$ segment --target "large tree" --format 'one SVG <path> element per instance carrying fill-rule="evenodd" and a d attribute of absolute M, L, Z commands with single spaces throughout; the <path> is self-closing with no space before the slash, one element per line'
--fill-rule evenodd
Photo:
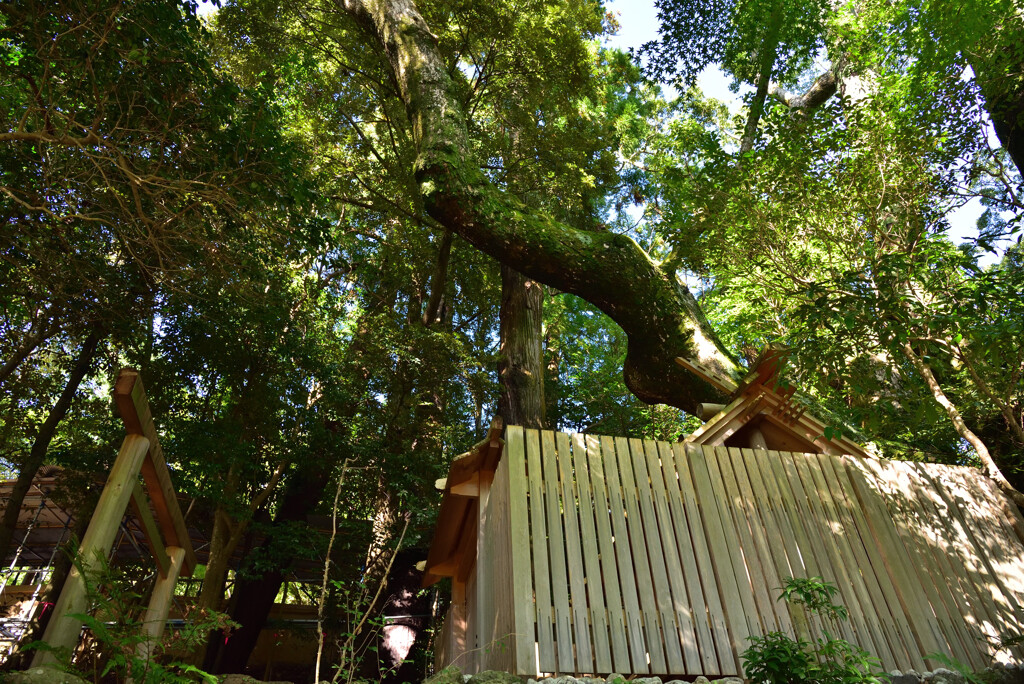
<path fill-rule="evenodd" d="M 493 185 L 481 169 L 467 134 L 468 116 L 458 96 L 458 90 L 438 49 L 437 40 L 414 4 L 407 0 L 384 2 L 347 0 L 343 7 L 367 31 L 389 63 L 409 119 L 417 151 L 415 174 L 427 214 L 479 249 L 528 276 L 588 300 L 610 316 L 626 333 L 630 341 L 623 371 L 627 385 L 639 398 L 692 410 L 702 401 L 721 399 L 721 393 L 676 365 L 675 358 L 682 355 L 728 375 L 737 372 L 736 363 L 718 340 L 688 289 L 671 274 L 666 274 L 630 237 L 621 234 L 575 229 L 527 207 Z"/>

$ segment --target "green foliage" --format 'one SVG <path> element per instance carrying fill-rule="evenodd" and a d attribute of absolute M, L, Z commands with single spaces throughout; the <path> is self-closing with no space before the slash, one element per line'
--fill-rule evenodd
<path fill-rule="evenodd" d="M 211 630 L 227 632 L 238 625 L 228 620 L 226 615 L 216 612 L 196 611 L 186 616 L 182 628 L 166 631 L 158 642 L 150 642 L 143 628 L 142 617 L 145 594 L 136 579 L 141 568 L 111 567 L 104 555 L 98 553 L 89 564 L 76 554 L 74 562 L 86 584 L 87 610 L 83 613 L 72 613 L 70 617 L 81 620 L 88 633 L 85 649 L 72 667 L 69 653 L 54 652 L 64 669 L 85 676 L 91 674 L 95 681 L 125 681 L 184 684 L 188 682 L 216 683 L 218 679 L 192 665 L 174 660 L 168 655 L 185 653 L 203 643 Z M 30 648 L 54 651 L 47 644 L 36 641 Z M 139 656 L 139 646 L 149 643 L 149 657 Z"/>
<path fill-rule="evenodd" d="M 838 588 L 820 577 L 802 578 L 787 577 L 782 592 L 776 599 L 793 604 L 802 605 L 815 614 L 821 615 L 832 620 L 844 620 L 848 618 L 848 611 L 844 606 L 833 603 L 833 599 L 838 592 Z"/>
<path fill-rule="evenodd" d="M 827 634 L 811 643 L 775 630 L 760 637 L 750 637 L 751 646 L 741 654 L 746 677 L 756 684 L 796 684 L 802 682 L 820 684 L 883 684 L 888 676 L 879 669 L 879 661 L 864 650 L 842 639 L 833 638 Z M 810 612 L 834 621 L 846 619 L 848 613 L 844 607 L 833 603 L 832 599 L 838 591 L 836 587 L 818 577 L 806 578 L 787 578 L 785 587 L 777 599 L 804 606 Z"/>

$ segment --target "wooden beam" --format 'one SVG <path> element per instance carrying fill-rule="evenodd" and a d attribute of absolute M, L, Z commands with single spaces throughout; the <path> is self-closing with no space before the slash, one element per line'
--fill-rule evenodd
<path fill-rule="evenodd" d="M 467 510 L 468 514 L 465 526 L 462 532 L 457 555 L 458 569 L 455 577 L 460 582 L 467 582 L 476 561 L 478 516 L 478 501 L 474 499 Z"/>
<path fill-rule="evenodd" d="M 71 570 L 54 608 L 52 617 L 42 638 L 51 648 L 60 651 L 73 651 L 77 644 L 83 623 L 81 619 L 71 616 L 85 613 L 88 608 L 87 580 L 83 573 L 89 573 L 95 566 L 97 556 L 107 558 L 138 477 L 140 467 L 150 446 L 149 440 L 139 435 L 129 434 L 125 438 L 81 543 L 76 558 L 76 564 Z M 57 662 L 57 653 L 39 650 L 33 658 L 33 667 Z"/>
<path fill-rule="evenodd" d="M 678 356 L 675 360 L 677 364 L 696 375 L 705 382 L 724 394 L 731 395 L 738 389 L 738 385 L 731 379 L 696 362 Z"/>
<path fill-rule="evenodd" d="M 697 418 L 703 421 L 707 421 L 718 415 L 725 407 L 725 403 L 697 403 Z"/>
<path fill-rule="evenodd" d="M 142 474 L 161 529 L 168 546 L 177 546 L 184 549 L 185 555 L 181 575 L 190 576 L 197 562 L 166 464 L 142 381 L 138 372 L 132 369 L 121 369 L 113 393 L 126 430 L 129 434 L 145 436 L 150 442 L 149 454 L 142 465 Z"/>
<path fill-rule="evenodd" d="M 448 489 L 449 493 L 452 495 L 474 498 L 479 497 L 480 493 L 480 472 L 478 471 L 473 473 L 469 478 L 457 484 L 451 485 Z"/>
<path fill-rule="evenodd" d="M 175 587 L 185 555 L 185 550 L 179 547 L 170 547 L 168 551 L 170 555 L 169 571 L 162 576 L 157 578 L 143 622 L 142 629 L 149 639 L 139 643 L 137 647 L 137 655 L 144 660 L 148 660 L 155 655 L 153 651 L 164 631 L 173 597 Z"/>
<path fill-rule="evenodd" d="M 140 523 L 148 545 L 162 577 L 166 577 L 171 565 L 171 561 L 168 556 L 161 536 L 149 506 L 149 501 L 138 480 L 136 478 L 130 502 L 134 514 Z"/>

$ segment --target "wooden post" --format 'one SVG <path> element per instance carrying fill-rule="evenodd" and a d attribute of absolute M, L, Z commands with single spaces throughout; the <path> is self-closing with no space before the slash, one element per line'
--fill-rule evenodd
<path fill-rule="evenodd" d="M 125 368 L 120 371 L 114 390 L 114 398 L 120 412 L 127 433 L 145 436 L 150 442 L 150 457 L 142 463 L 142 474 L 146 484 L 146 490 L 156 513 L 156 518 L 167 545 L 185 548 L 186 553 L 181 574 L 190 576 L 196 563 L 187 528 L 178 504 L 174 488 L 167 467 L 142 381 L 137 371 Z"/>
<path fill-rule="evenodd" d="M 83 621 L 69 615 L 85 613 L 88 608 L 86 579 L 82 574 L 83 567 L 87 572 L 93 568 L 97 555 L 106 557 L 109 553 L 138 477 L 142 463 L 150 446 L 149 440 L 140 435 L 131 434 L 126 436 L 78 551 L 79 562 L 72 568 L 65 585 L 53 609 L 53 615 L 44 634 L 43 641 L 53 648 L 73 650 L 77 645 Z M 57 662 L 55 654 L 45 651 L 38 651 L 33 660 L 33 666 Z"/>
<path fill-rule="evenodd" d="M 149 637 L 148 641 L 138 644 L 137 653 L 139 657 L 147 660 L 153 656 L 153 649 L 164 631 L 174 593 L 174 589 L 185 557 L 185 549 L 171 546 L 166 549 L 170 561 L 168 572 L 164 575 L 158 575 L 143 623 L 143 630 Z"/>
<path fill-rule="evenodd" d="M 468 669 L 465 657 L 470 650 L 467 633 L 466 594 L 466 582 L 454 577 L 452 584 L 452 600 L 450 616 L 452 631 L 451 653 L 452 657 L 451 663 L 463 669 Z"/>
<path fill-rule="evenodd" d="M 493 471 L 486 470 L 480 472 L 478 508 L 479 521 L 477 528 L 476 596 L 474 599 L 476 614 L 475 624 L 477 633 L 476 646 L 478 650 L 475 660 L 476 664 L 474 673 L 488 670 L 487 655 L 494 646 L 491 642 L 493 638 L 493 627 L 494 617 L 493 612 L 494 594 L 491 564 L 495 562 L 507 562 L 509 559 L 495 559 L 488 553 L 486 536 L 489 530 L 488 524 L 490 487 L 493 481 Z M 471 634 L 467 641 L 474 642 Z"/>

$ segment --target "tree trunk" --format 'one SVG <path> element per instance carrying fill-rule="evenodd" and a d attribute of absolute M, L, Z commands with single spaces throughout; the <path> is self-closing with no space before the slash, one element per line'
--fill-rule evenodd
<path fill-rule="evenodd" d="M 7 554 L 13 534 L 16 529 L 24 498 L 38 470 L 42 466 L 49 446 L 56 433 L 57 427 L 70 408 L 75 395 L 82 381 L 91 367 L 98 345 L 104 334 L 100 326 L 96 323 L 90 330 L 71 369 L 69 377 L 64 389 L 37 434 L 28 457 L 22 462 L 18 477 L 7 502 L 0 528 L 0 558 L 4 558 Z"/>
<path fill-rule="evenodd" d="M 682 356 L 736 378 L 740 371 L 706 320 L 690 291 L 672 276 L 665 274 L 635 242 L 625 235 L 574 229 L 526 207 L 491 184 L 480 170 L 468 143 L 466 115 L 433 36 L 411 0 L 343 0 L 344 9 L 376 38 L 390 62 L 398 90 L 403 98 L 418 148 L 416 172 L 427 212 L 432 218 L 490 256 L 532 278 L 588 300 L 611 317 L 626 332 L 629 342 L 624 369 L 625 384 L 642 400 L 652 403 L 663 402 L 691 411 L 702 401 L 721 401 L 723 393 L 676 365 L 675 357 Z"/>
<path fill-rule="evenodd" d="M 758 77 L 754 97 L 751 103 L 741 142 L 740 151 L 740 157 L 752 149 L 760 119 L 763 113 L 766 100 L 769 94 L 774 65 L 778 55 L 779 33 L 781 27 L 782 15 L 781 8 L 776 4 L 770 16 L 770 24 L 765 37 L 762 41 Z"/>
<path fill-rule="evenodd" d="M 498 370 L 501 389 L 497 410 L 507 425 L 517 425 L 539 429 L 545 427 L 544 371 L 542 351 L 543 285 L 502 264 L 501 268 L 502 288 L 500 315 L 500 355 Z"/>
<path fill-rule="evenodd" d="M 1019 173 L 1024 174 L 1024 62 L 1020 48 L 1021 36 L 1024 31 L 1024 12 L 1014 7 L 1014 3 L 996 3 L 990 11 L 997 14 L 1002 9 L 1002 16 L 992 16 L 992 29 L 985 39 L 967 47 L 966 54 L 985 102 L 985 107 L 1000 142 L 1011 158 Z"/>
<path fill-rule="evenodd" d="M 904 343 L 902 347 L 903 354 L 912 364 L 925 381 L 935 400 L 946 412 L 958 434 L 974 448 L 987 474 L 997 485 L 1004 492 L 1016 503 L 1018 507 L 1024 508 L 1024 494 L 1014 488 L 1006 479 L 998 467 L 985 444 L 973 431 L 968 428 L 959 411 L 946 395 L 929 367 L 915 351 L 909 343 Z"/>
<path fill-rule="evenodd" d="M 423 670 L 415 660 L 431 657 L 425 652 L 430 609 L 429 595 L 421 590 L 423 573 L 415 567 L 418 562 L 425 560 L 427 554 L 421 549 L 399 550 L 388 575 L 385 593 L 387 598 L 383 610 L 384 621 L 378 649 L 381 659 L 380 684 L 399 684 L 423 680 Z"/>
<path fill-rule="evenodd" d="M 231 619 L 240 624 L 220 650 L 213 671 L 217 673 L 242 673 L 250 657 L 275 601 L 290 565 L 286 564 L 265 572 L 257 578 L 237 580 L 232 598 Z M 275 530 L 291 522 L 303 521 L 309 513 L 313 512 L 320 500 L 320 494 L 327 485 L 331 472 L 323 458 L 302 471 L 296 471 L 290 479 L 289 486 L 274 520 L 274 526 L 260 547 L 267 550 L 277 543 L 274 538 Z"/>

